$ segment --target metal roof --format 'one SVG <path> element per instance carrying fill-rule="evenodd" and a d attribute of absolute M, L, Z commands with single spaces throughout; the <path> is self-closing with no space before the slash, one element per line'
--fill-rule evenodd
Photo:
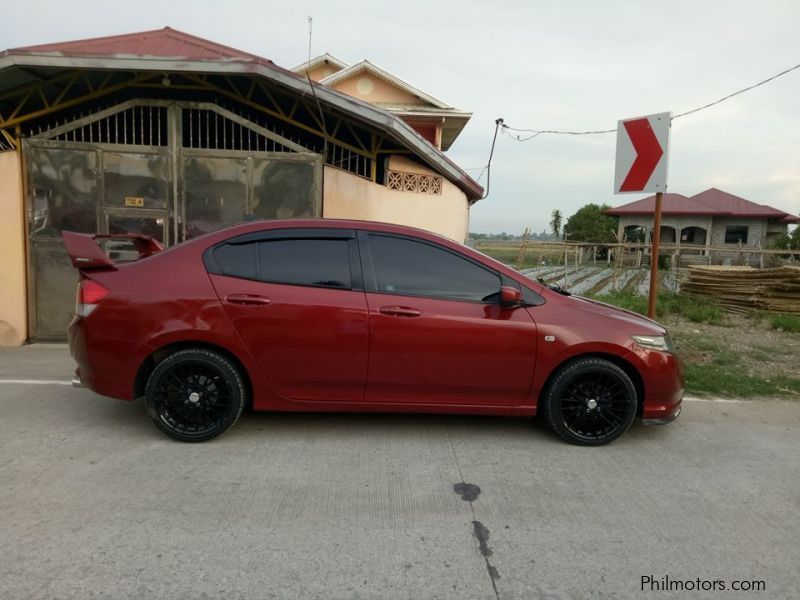
<path fill-rule="evenodd" d="M 0 52 L 0 92 L 21 85 L 17 79 L 21 68 L 27 73 L 32 69 L 45 69 L 49 72 L 65 69 L 86 69 L 160 72 L 257 75 L 293 93 L 305 95 L 312 95 L 312 88 L 307 79 L 264 58 L 166 27 L 158 30 L 114 36 L 10 49 Z M 483 195 L 483 188 L 448 157 L 432 145 L 400 118 L 381 108 L 314 82 L 313 89 L 319 101 L 372 127 L 380 130 L 392 140 L 410 150 L 423 162 L 464 191 L 471 203 L 480 200 Z"/>
<path fill-rule="evenodd" d="M 705 191 L 689 197 L 674 193 L 666 193 L 663 198 L 662 205 L 662 213 L 666 215 L 712 216 L 742 218 L 774 218 L 786 223 L 800 222 L 800 217 L 793 215 L 767 205 L 758 204 L 715 188 L 711 188 Z M 617 216 L 652 215 L 655 210 L 655 195 L 637 201 L 604 211 L 608 215 Z"/>
<path fill-rule="evenodd" d="M 37 54 L 52 54 L 68 56 L 116 56 L 174 58 L 181 58 L 191 60 L 229 60 L 263 62 L 272 62 L 259 56 L 188 34 L 168 27 L 162 29 L 118 35 L 30 46 L 11 49 L 3 53 L 20 54 L 26 53 Z"/>

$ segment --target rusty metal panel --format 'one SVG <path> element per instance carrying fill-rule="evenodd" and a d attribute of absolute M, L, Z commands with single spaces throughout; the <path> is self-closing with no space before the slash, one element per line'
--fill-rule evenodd
<path fill-rule="evenodd" d="M 165 154 L 103 152 L 104 201 L 105 206 L 166 209 L 170 200 L 171 179 L 169 171 L 169 157 Z"/>
<path fill-rule="evenodd" d="M 36 328 L 33 333 L 38 340 L 57 340 L 65 338 L 68 326 L 74 314 L 75 304 L 74 298 L 79 277 L 77 272 L 72 265 L 63 242 L 59 239 L 34 239 L 31 245 L 31 256 L 35 272 L 34 300 L 36 313 Z"/>
<path fill-rule="evenodd" d="M 316 184 L 316 161 L 279 160 L 253 158 L 253 184 L 251 213 L 263 218 L 273 219 L 313 217 L 318 216 L 315 188 Z"/>
<path fill-rule="evenodd" d="M 97 156 L 94 151 L 84 150 L 47 148 L 30 145 L 26 157 L 29 173 L 29 222 L 31 235 L 34 239 L 49 238 L 58 238 L 63 230 L 82 232 L 97 232 Z"/>
<path fill-rule="evenodd" d="M 184 156 L 183 165 L 183 182 L 185 239 L 189 239 L 244 220 L 248 188 L 247 173 L 247 160 L 243 158 L 200 156 Z"/>

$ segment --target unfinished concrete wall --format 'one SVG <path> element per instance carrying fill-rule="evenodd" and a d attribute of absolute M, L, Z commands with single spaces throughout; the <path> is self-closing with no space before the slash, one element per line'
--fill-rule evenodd
<path fill-rule="evenodd" d="M 28 337 L 27 326 L 26 267 L 24 208 L 20 162 L 18 153 L 12 151 L 0 152 L 0 280 L 2 287 L 0 294 L 0 346 L 17 346 L 23 344 Z"/>
<path fill-rule="evenodd" d="M 390 189 L 386 186 L 377 184 L 348 172 L 325 165 L 324 170 L 324 188 L 323 217 L 328 218 L 341 218 L 387 222 L 416 227 L 434 232 L 460 242 L 465 240 L 468 232 L 469 206 L 465 193 L 448 181 L 443 179 L 440 194 L 414 192 Z M 437 175 L 433 171 L 402 157 L 391 157 L 390 170 L 431 175 Z"/>
<path fill-rule="evenodd" d="M 749 247 L 758 247 L 759 243 L 766 246 L 766 219 L 759 220 L 755 219 L 715 218 L 712 230 L 712 245 L 721 247 L 726 245 L 735 250 L 737 244 L 725 244 L 725 237 L 726 227 L 731 225 L 748 227 L 747 243 L 742 246 Z"/>

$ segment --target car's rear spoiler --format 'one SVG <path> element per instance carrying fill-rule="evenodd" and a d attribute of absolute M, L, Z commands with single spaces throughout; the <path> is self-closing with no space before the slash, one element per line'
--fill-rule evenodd
<path fill-rule="evenodd" d="M 131 241 L 139 253 L 139 258 L 145 258 L 161 251 L 165 248 L 157 241 L 149 236 L 136 233 L 114 234 L 88 234 L 63 231 L 62 237 L 74 267 L 80 270 L 85 270 L 107 268 L 115 268 L 114 260 L 107 256 L 95 241 L 101 239 L 115 239 Z"/>

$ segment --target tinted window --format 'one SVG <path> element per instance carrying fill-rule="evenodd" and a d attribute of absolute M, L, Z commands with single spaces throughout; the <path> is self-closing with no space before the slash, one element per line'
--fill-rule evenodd
<path fill-rule="evenodd" d="M 256 260 L 256 246 L 253 242 L 244 244 L 227 244 L 217 247 L 214 251 L 214 258 L 220 270 L 223 275 L 253 279 L 257 279 Z"/>
<path fill-rule="evenodd" d="M 258 253 L 259 279 L 270 282 L 342 288 L 351 288 L 351 278 L 348 241 L 341 239 L 294 239 L 259 242 Z"/>
<path fill-rule="evenodd" d="M 370 246 L 375 272 L 377 291 L 382 292 L 478 301 L 498 293 L 500 285 L 500 280 L 498 275 L 450 252 L 429 244 L 394 237 L 370 235 Z"/>

